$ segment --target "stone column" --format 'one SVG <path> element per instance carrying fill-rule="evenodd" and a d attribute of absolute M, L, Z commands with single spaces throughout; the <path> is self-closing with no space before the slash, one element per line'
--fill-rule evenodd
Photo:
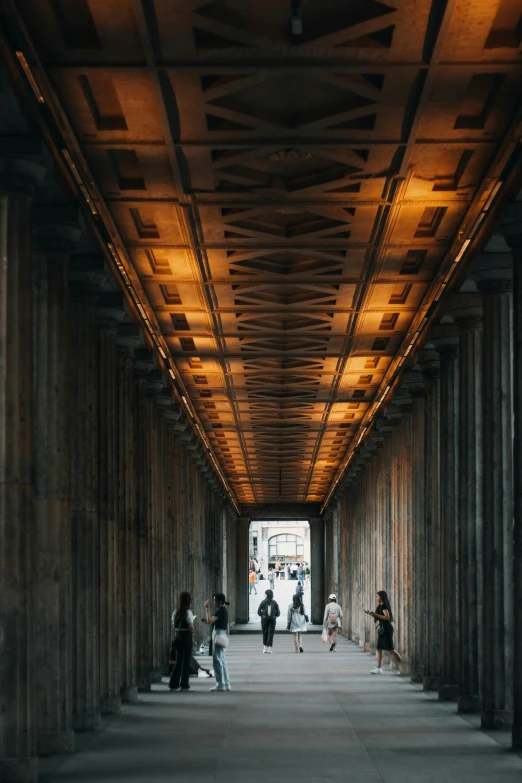
<path fill-rule="evenodd" d="M 98 403 L 97 396 L 98 374 L 96 320 L 96 303 L 99 287 L 104 278 L 102 258 L 73 257 L 70 270 L 71 292 L 70 319 L 71 351 L 71 368 L 69 390 L 70 424 L 70 508 L 71 530 L 73 705 L 73 722 L 75 731 L 94 731 L 99 729 L 101 724 L 99 682 L 99 555 L 98 510 Z"/>
<path fill-rule="evenodd" d="M 454 324 L 440 324 L 432 330 L 430 342 L 438 352 L 440 364 L 440 497 L 439 505 L 440 521 L 440 568 L 441 592 L 439 688 L 439 699 L 443 701 L 456 701 L 458 693 L 458 671 L 459 641 L 457 537 L 459 524 L 457 484 L 458 466 L 458 340 L 458 331 Z"/>
<path fill-rule="evenodd" d="M 503 222 L 500 229 L 512 251 L 513 263 L 513 337 L 514 359 L 513 371 L 514 435 L 514 539 L 513 543 L 514 561 L 514 603 L 513 624 L 514 646 L 513 695 L 513 727 L 512 732 L 513 748 L 518 751 L 522 750 L 522 671 L 520 665 L 522 658 L 522 625 L 520 621 L 520 608 L 522 604 L 522 430 L 522 204 L 518 202 L 504 207 Z"/>
<path fill-rule="evenodd" d="M 135 350 L 143 341 L 141 329 L 137 324 L 122 324 L 118 329 L 116 341 L 118 370 L 118 425 L 119 515 L 118 544 L 119 577 L 118 592 L 120 683 L 122 700 L 132 702 L 137 700 L 137 682 L 136 647 L 139 594 L 137 587 L 139 578 L 138 567 L 139 538 L 137 534 L 136 487 L 140 480 L 136 467 L 136 419 L 137 397 L 134 377 L 135 369 Z"/>
<path fill-rule="evenodd" d="M 102 714 L 119 714 L 121 706 L 119 652 L 118 571 L 118 468 L 117 437 L 118 431 L 116 369 L 116 336 L 118 322 L 123 314 L 119 294 L 116 301 L 111 301 L 113 295 L 109 294 L 101 301 L 107 306 L 98 308 L 98 411 L 99 515 L 100 577 L 100 703 Z"/>
<path fill-rule="evenodd" d="M 452 299 L 449 311 L 459 330 L 459 415 L 458 434 L 459 456 L 458 507 L 458 541 L 459 580 L 458 589 L 460 597 L 459 643 L 458 708 L 460 712 L 478 712 L 480 708 L 479 692 L 480 668 L 479 664 L 482 654 L 482 592 L 483 586 L 482 563 L 482 347 L 482 305 L 480 293 L 458 293 Z"/>
<path fill-rule="evenodd" d="M 439 363 L 436 351 L 425 349 L 418 353 L 418 362 L 425 376 L 425 474 L 424 478 L 425 496 L 425 548 L 422 556 L 424 563 L 419 564 L 421 570 L 424 564 L 425 582 L 425 628 L 423 689 L 438 691 L 440 672 L 439 668 L 440 658 L 441 595 L 440 550 L 440 408 Z"/>
<path fill-rule="evenodd" d="M 249 623 L 249 590 L 248 586 L 249 538 L 249 531 L 250 517 L 238 517 L 236 525 L 236 591 L 235 604 L 236 624 Z"/>
<path fill-rule="evenodd" d="M 483 610 L 481 723 L 484 729 L 500 728 L 511 723 L 513 716 L 513 651 L 515 618 L 513 596 L 513 448 L 512 368 L 513 354 L 512 329 L 512 264 L 510 254 L 484 254 L 476 259 L 474 276 L 483 298 L 483 572 L 484 580 Z"/>
<path fill-rule="evenodd" d="M 0 482 L 0 616 L 2 620 L 2 651 L 0 661 L 0 781 L 37 781 L 38 774 L 35 739 L 34 692 L 36 660 L 35 649 L 35 543 L 33 461 L 33 338 L 32 265 L 30 249 L 29 209 L 33 190 L 44 177 L 45 169 L 34 161 L 0 158 Z"/>
<path fill-rule="evenodd" d="M 39 756 L 74 752 L 72 688 L 71 538 L 70 531 L 70 466 L 69 375 L 70 369 L 68 268 L 70 255 L 82 233 L 75 214 L 66 208 L 52 207 L 33 211 L 35 314 L 35 461 L 37 576 L 38 580 L 36 624 L 34 636 L 38 673 L 35 684 L 35 697 L 37 704 L 37 749 Z M 63 219 L 63 224 L 46 224 L 46 218 Z"/>
<path fill-rule="evenodd" d="M 311 578 L 311 619 L 312 623 L 322 625 L 325 605 L 325 578 L 324 571 L 325 549 L 325 535 L 324 520 L 320 517 L 311 517 L 310 523 L 311 565 L 310 564 Z"/>

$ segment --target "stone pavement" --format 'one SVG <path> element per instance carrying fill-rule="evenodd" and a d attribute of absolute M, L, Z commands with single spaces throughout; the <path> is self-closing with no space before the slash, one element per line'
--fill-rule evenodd
<path fill-rule="evenodd" d="M 455 705 L 439 702 L 390 672 L 378 677 L 369 675 L 373 659 L 354 645 L 341 638 L 337 653 L 330 653 L 317 634 L 306 637 L 304 654 L 293 654 L 291 637 L 278 636 L 273 655 L 263 655 L 260 636 L 248 635 L 232 637 L 228 654 L 233 693 L 209 693 L 208 688 L 213 681 L 191 678 L 191 692 L 170 694 L 166 684 L 156 686 L 152 693 L 140 695 L 139 704 L 124 706 L 122 716 L 113 720 L 84 749 L 63 761 L 53 772 L 49 760 L 40 780 L 55 783 L 109 783 L 141 780 L 153 783 L 208 783 L 222 781 L 229 783 L 277 783 L 339 780 L 363 783 L 519 783 L 522 779 L 522 759 L 455 713 Z"/>

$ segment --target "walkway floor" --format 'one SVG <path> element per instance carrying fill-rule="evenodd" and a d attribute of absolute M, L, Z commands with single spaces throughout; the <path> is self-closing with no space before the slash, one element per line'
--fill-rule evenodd
<path fill-rule="evenodd" d="M 277 783 L 340 780 L 359 783 L 519 783 L 522 779 L 522 759 L 454 713 L 455 705 L 439 703 L 408 682 L 388 672 L 379 677 L 369 675 L 372 659 L 346 640 L 340 640 L 337 653 L 330 653 L 317 634 L 306 637 L 305 654 L 293 654 L 291 637 L 278 637 L 274 655 L 262 655 L 259 636 L 232 636 L 228 654 L 233 693 L 208 693 L 209 680 L 191 678 L 192 690 L 187 693 L 169 693 L 165 684 L 140 697 L 140 704 L 125 707 L 122 716 L 114 720 L 80 752 L 65 760 L 53 775 L 41 778 L 56 783 L 108 783 L 143 780 L 152 783 L 214 783 L 221 780 L 230 783 Z"/>

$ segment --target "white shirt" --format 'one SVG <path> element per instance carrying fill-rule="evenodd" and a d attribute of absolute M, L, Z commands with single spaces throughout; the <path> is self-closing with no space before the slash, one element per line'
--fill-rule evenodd
<path fill-rule="evenodd" d="M 194 620 L 194 615 L 192 611 L 188 609 L 186 619 L 188 624 L 193 624 Z M 173 626 L 175 622 L 176 611 L 174 611 L 172 615 L 172 619 L 171 620 Z"/>

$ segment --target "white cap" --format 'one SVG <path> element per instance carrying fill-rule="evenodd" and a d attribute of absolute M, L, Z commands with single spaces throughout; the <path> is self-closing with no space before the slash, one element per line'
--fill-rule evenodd
<path fill-rule="evenodd" d="M 333 600 L 336 601 L 337 599 L 336 600 L 336 595 L 332 593 L 332 594 L 329 595 L 329 600 Z"/>

